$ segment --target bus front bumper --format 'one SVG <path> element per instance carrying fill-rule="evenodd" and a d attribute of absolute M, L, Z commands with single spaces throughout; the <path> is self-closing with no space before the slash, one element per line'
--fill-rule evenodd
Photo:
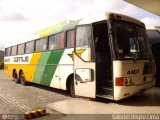
<path fill-rule="evenodd" d="M 116 101 L 120 100 L 124 98 L 126 98 L 133 95 L 141 93 L 143 93 L 147 90 L 150 89 L 155 86 L 155 82 L 157 81 L 153 80 L 144 84 L 139 85 L 125 86 L 115 86 L 114 91 L 114 100 Z"/>

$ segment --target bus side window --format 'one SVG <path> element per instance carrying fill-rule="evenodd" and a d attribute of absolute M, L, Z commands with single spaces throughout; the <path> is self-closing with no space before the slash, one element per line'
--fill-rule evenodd
<path fill-rule="evenodd" d="M 10 46 L 9 48 L 6 48 L 5 51 L 5 56 L 10 56 L 11 50 Z"/>
<path fill-rule="evenodd" d="M 64 33 L 60 33 L 56 35 L 56 40 L 55 38 L 56 43 L 55 41 L 56 49 L 63 49 L 64 47 Z"/>
<path fill-rule="evenodd" d="M 64 33 L 60 33 L 49 37 L 49 50 L 63 49 L 64 47 Z"/>
<path fill-rule="evenodd" d="M 47 40 L 49 39 L 45 38 L 41 38 L 41 39 L 36 40 L 36 52 L 46 51 L 47 49 Z"/>
<path fill-rule="evenodd" d="M 24 54 L 24 50 L 25 44 L 24 43 L 19 45 L 18 46 L 18 55 L 23 54 Z"/>
<path fill-rule="evenodd" d="M 49 50 L 53 50 L 55 46 L 55 35 L 51 36 L 49 38 Z"/>
<path fill-rule="evenodd" d="M 76 52 L 78 50 L 84 50 L 88 52 L 89 53 L 83 56 L 82 54 L 81 56 L 77 54 L 79 56 L 85 61 L 92 61 L 93 59 L 93 52 L 91 52 L 93 49 L 92 45 L 93 45 L 92 39 L 91 35 L 92 31 L 90 26 L 79 26 L 76 31 L 76 47 L 75 45 L 76 49 L 75 48 Z"/>
<path fill-rule="evenodd" d="M 40 41 L 41 51 L 46 51 L 47 50 L 47 46 L 48 38 L 46 36 L 45 38 L 41 38 Z"/>
<path fill-rule="evenodd" d="M 90 47 L 91 45 L 91 30 L 90 26 L 81 26 L 83 27 L 78 27 L 76 33 L 76 47 Z"/>
<path fill-rule="evenodd" d="M 75 32 L 74 30 L 70 30 L 72 31 L 68 31 L 67 34 L 67 48 L 73 48 L 74 46 Z"/>
<path fill-rule="evenodd" d="M 13 56 L 17 54 L 17 46 L 13 46 L 12 48 L 11 46 L 11 55 Z"/>
<path fill-rule="evenodd" d="M 36 42 L 33 41 L 29 41 L 31 42 L 27 42 L 26 45 L 25 49 L 25 53 L 33 53 L 34 51 L 34 43 Z"/>

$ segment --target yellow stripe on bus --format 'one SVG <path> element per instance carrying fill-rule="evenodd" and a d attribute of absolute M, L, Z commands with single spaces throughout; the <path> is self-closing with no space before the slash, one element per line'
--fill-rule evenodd
<path fill-rule="evenodd" d="M 28 81 L 32 82 L 34 77 L 34 75 L 36 71 L 37 65 L 39 61 L 39 59 L 41 55 L 41 53 L 34 53 L 32 56 L 30 63 L 30 65 L 29 69 L 30 73 L 28 77 L 28 75 L 26 76 L 27 80 Z"/>

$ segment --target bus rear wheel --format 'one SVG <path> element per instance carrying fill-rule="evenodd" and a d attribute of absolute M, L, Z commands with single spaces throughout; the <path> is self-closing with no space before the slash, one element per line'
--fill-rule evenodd
<path fill-rule="evenodd" d="M 20 81 L 17 76 L 17 72 L 15 70 L 13 73 L 13 79 L 16 83 L 20 83 Z"/>
<path fill-rule="evenodd" d="M 19 78 L 22 85 L 28 85 L 28 83 L 25 79 L 25 77 L 23 71 L 20 72 L 20 77 Z"/>

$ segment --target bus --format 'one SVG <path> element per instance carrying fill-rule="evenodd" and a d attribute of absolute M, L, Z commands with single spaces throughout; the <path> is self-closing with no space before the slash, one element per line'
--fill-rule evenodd
<path fill-rule="evenodd" d="M 25 85 L 30 82 L 31 82 L 63 90 L 68 90 L 73 97 L 78 96 L 94 99 L 98 98 L 111 99 L 117 101 L 135 94 L 142 93 L 155 85 L 155 63 L 146 36 L 145 24 L 131 17 L 115 13 L 105 13 L 103 14 L 94 15 L 83 19 L 72 21 L 64 21 L 47 28 L 37 31 L 34 35 L 34 39 L 23 43 L 9 46 L 5 48 L 4 69 L 6 74 L 13 78 L 15 82 Z"/>
<path fill-rule="evenodd" d="M 153 55 L 155 59 L 156 67 L 156 76 L 155 74 L 156 82 L 156 86 L 160 86 L 160 51 L 159 53 L 160 49 L 160 30 L 159 32 L 156 28 L 152 27 L 153 28 L 149 27 L 151 28 L 147 28 L 147 34 L 150 45 Z"/>

